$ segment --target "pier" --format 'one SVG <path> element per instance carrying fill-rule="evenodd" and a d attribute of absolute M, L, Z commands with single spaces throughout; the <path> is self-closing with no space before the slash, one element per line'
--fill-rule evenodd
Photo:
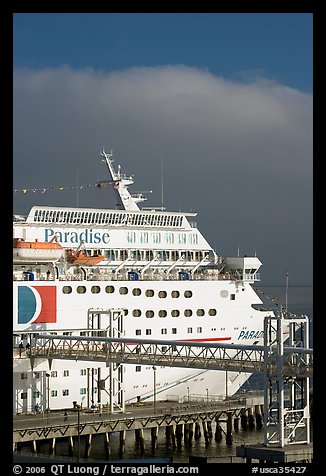
<path fill-rule="evenodd" d="M 155 408 L 150 404 L 142 406 L 131 405 L 127 407 L 125 413 L 108 414 L 105 410 L 101 412 L 97 411 L 69 410 L 67 416 L 63 412 L 55 411 L 47 414 L 31 415 L 15 415 L 13 422 L 13 437 L 14 451 L 18 449 L 22 443 L 30 443 L 32 452 L 38 452 L 38 446 L 40 442 L 48 441 L 48 454 L 55 454 L 57 440 L 65 439 L 69 450 L 69 454 L 77 459 L 91 457 L 92 439 L 94 435 L 102 435 L 105 454 L 109 457 L 111 453 L 110 440 L 112 433 L 118 433 L 120 454 L 124 453 L 125 448 L 126 432 L 134 431 L 136 440 L 139 444 L 141 456 L 147 448 L 155 455 L 158 432 L 164 431 L 167 444 L 174 448 L 179 448 L 183 445 L 190 446 L 192 442 L 203 437 L 207 446 L 214 440 L 220 443 L 224 437 L 226 444 L 232 444 L 232 434 L 239 429 L 239 424 L 240 415 L 244 415 L 248 420 L 250 413 L 254 416 L 258 429 L 263 403 L 263 396 L 248 398 L 233 398 L 216 402 L 198 402 L 194 401 L 182 403 L 170 402 L 156 402 Z M 150 430 L 150 441 L 145 441 L 144 430 Z M 243 417 L 241 425 L 242 429 L 248 428 Z M 81 438 L 83 438 L 83 452 L 81 452 Z"/>

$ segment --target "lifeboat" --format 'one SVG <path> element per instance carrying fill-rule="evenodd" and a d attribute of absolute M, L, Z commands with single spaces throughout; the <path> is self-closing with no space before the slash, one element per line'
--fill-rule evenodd
<path fill-rule="evenodd" d="M 58 261 L 63 255 L 64 251 L 62 246 L 56 242 L 41 242 L 37 241 L 31 242 L 26 241 L 20 238 L 13 238 L 13 262 L 35 262 L 39 263 L 54 262 Z"/>
<path fill-rule="evenodd" d="M 99 255 L 89 256 L 86 254 L 84 250 L 75 251 L 70 249 L 66 251 L 66 258 L 69 263 L 76 265 L 96 265 L 100 263 L 104 258 L 104 256 L 103 255 Z"/>

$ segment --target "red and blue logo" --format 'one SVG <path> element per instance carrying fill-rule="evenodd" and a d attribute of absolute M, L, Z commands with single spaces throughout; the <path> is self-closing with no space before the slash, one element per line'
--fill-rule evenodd
<path fill-rule="evenodd" d="M 56 286 L 18 286 L 18 324 L 24 324 L 31 323 L 35 324 L 42 323 L 56 323 Z"/>

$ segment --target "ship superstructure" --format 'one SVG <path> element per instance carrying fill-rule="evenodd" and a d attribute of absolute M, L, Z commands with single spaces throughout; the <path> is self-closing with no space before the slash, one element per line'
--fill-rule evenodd
<path fill-rule="evenodd" d="M 161 209 L 139 209 L 138 204 L 146 198 L 141 194 L 130 195 L 128 188 L 133 182 L 133 177 L 122 175 L 120 165 L 115 173 L 112 156 L 103 150 L 102 155 L 109 171 L 109 180 L 116 194 L 118 209 L 103 209 L 33 206 L 25 220 L 17 214 L 14 219 L 13 273 L 14 331 L 30 333 L 45 330 L 59 334 L 83 335 L 94 328 L 103 335 L 109 335 L 112 324 L 105 311 L 118 311 L 117 336 L 201 342 L 216 342 L 257 344 L 262 342 L 264 317 L 272 312 L 253 308 L 262 303 L 252 287 L 253 282 L 259 281 L 260 260 L 255 256 L 222 257 L 214 251 L 196 226 L 196 213 L 167 212 Z M 50 370 L 48 360 L 36 361 L 32 369 L 28 360 L 14 359 L 14 412 L 27 411 L 37 404 L 44 408 L 70 408 L 73 401 L 82 401 L 86 405 L 107 403 L 109 396 L 107 385 L 109 370 L 104 364 L 52 361 Z M 118 369 L 116 378 L 118 391 L 114 391 L 118 405 L 122 388 L 126 402 L 156 398 L 162 399 L 204 394 L 218 396 L 235 393 L 248 378 L 250 374 L 228 372 L 227 379 L 223 372 L 162 367 L 155 369 L 155 385 L 152 367 L 125 365 Z M 101 310 L 101 317 L 96 320 L 89 318 L 95 308 Z"/>

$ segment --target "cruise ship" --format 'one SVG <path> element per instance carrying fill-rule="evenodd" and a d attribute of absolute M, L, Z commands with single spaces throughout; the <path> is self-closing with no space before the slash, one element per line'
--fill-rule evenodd
<path fill-rule="evenodd" d="M 146 198 L 143 193 L 130 194 L 129 188 L 134 182 L 134 177 L 123 174 L 120 166 L 114 167 L 113 154 L 102 150 L 101 155 L 109 174 L 108 181 L 115 193 L 117 207 L 108 209 L 33 206 L 27 217 L 14 214 L 13 233 L 13 317 L 14 347 L 24 347 L 33 334 L 41 331 L 61 335 L 88 335 L 87 331 L 96 329 L 103 336 L 210 343 L 247 344 L 253 345 L 263 343 L 263 318 L 273 312 L 262 308 L 262 302 L 251 285 L 260 280 L 259 271 L 262 262 L 255 256 L 224 257 L 216 253 L 197 227 L 196 213 L 167 211 L 163 208 L 139 207 Z M 110 391 L 108 387 L 110 367 L 102 363 L 62 360 L 36 359 L 32 367 L 29 359 L 19 357 L 17 352 L 13 368 L 13 413 L 33 411 L 35 407 L 52 410 L 70 408 L 76 401 L 85 407 L 108 405 Z M 222 398 L 238 391 L 251 374 L 245 373 L 212 371 L 187 368 L 156 367 L 154 380 L 152 366 L 122 364 L 115 370 L 113 396 L 117 407 L 121 406 L 121 393 L 125 404 L 150 400 L 178 400 L 195 397 Z M 111 311 L 117 311 L 120 318 L 113 322 L 109 317 Z M 93 313 L 94 309 L 104 312 Z"/>

